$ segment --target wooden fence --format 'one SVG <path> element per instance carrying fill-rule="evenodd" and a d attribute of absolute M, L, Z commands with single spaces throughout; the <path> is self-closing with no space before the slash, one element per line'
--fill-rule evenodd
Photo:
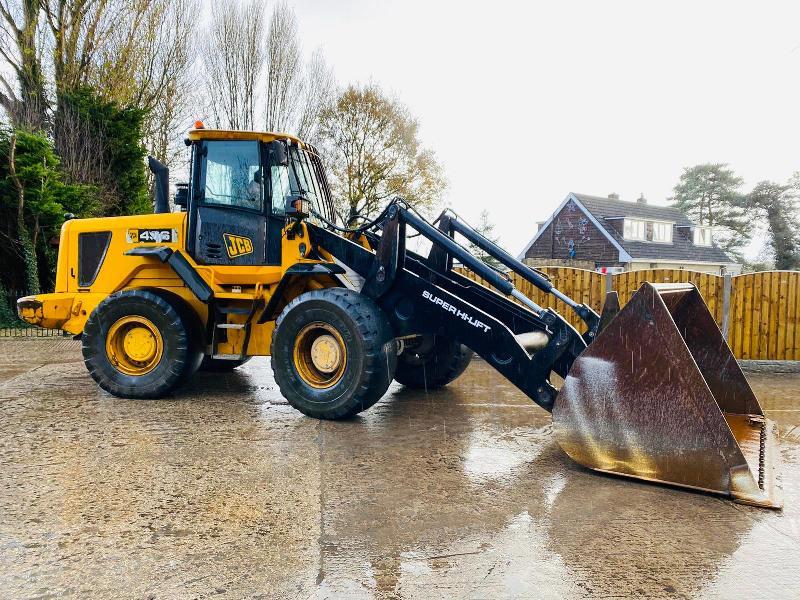
<path fill-rule="evenodd" d="M 800 360 L 800 271 L 772 271 L 724 277 L 691 271 L 660 269 L 625 272 L 614 275 L 567 267 L 540 267 L 552 280 L 555 287 L 577 301 L 586 303 L 600 313 L 607 289 L 616 290 L 623 306 L 645 280 L 653 283 L 674 282 L 690 282 L 697 286 L 737 358 L 763 360 Z M 511 274 L 514 285 L 541 306 L 555 308 L 580 330 L 581 322 L 569 308 L 551 295 L 545 294 L 517 275 Z M 40 336 L 61 335 L 61 331 L 24 327 L 20 324 L 0 329 L 0 337 L 13 336 Z M 14 309 L 16 294 L 9 294 L 9 311 Z M 477 281 L 482 281 L 470 271 L 461 271 L 468 277 Z"/>
<path fill-rule="evenodd" d="M 744 274 L 731 277 L 681 270 L 660 269 L 625 272 L 613 275 L 566 267 L 537 267 L 551 278 L 555 287 L 577 301 L 586 303 L 600 313 L 607 289 L 616 290 L 623 306 L 643 282 L 690 282 L 696 285 L 737 358 L 761 360 L 800 360 L 800 271 L 774 271 Z M 551 295 L 543 293 L 516 274 L 512 274 L 512 280 L 517 288 L 541 306 L 552 307 L 563 315 L 576 327 L 580 327 L 580 320 L 568 307 Z M 482 281 L 470 272 L 464 272 L 471 280 Z"/>

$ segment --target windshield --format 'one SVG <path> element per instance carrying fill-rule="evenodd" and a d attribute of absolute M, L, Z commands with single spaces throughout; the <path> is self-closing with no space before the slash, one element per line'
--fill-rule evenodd
<path fill-rule="evenodd" d="M 259 145 L 256 141 L 212 141 L 205 144 L 206 159 L 203 166 L 202 179 L 204 204 L 220 205 L 257 210 L 261 210 L 262 186 Z"/>
<path fill-rule="evenodd" d="M 294 187 L 304 192 L 309 199 L 316 204 L 319 195 L 318 183 L 309 163 L 308 153 L 304 150 L 300 150 L 296 147 L 292 147 L 289 152 L 292 169 L 291 174 L 294 180 Z"/>
<path fill-rule="evenodd" d="M 330 199 L 319 159 L 308 151 L 292 145 L 288 150 L 289 166 L 271 165 L 272 214 L 284 214 L 287 197 L 303 193 L 311 202 L 315 209 L 325 214 L 329 212 L 328 207 Z"/>

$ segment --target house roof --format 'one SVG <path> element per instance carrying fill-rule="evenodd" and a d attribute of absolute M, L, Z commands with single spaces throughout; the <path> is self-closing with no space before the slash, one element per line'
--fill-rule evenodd
<path fill-rule="evenodd" d="M 628 262 L 635 260 L 665 260 L 681 262 L 696 262 L 726 264 L 731 264 L 735 262 L 720 248 L 714 245 L 708 247 L 694 245 L 691 239 L 677 231 L 677 227 L 686 227 L 695 225 L 684 213 L 675 208 L 620 200 L 583 194 L 571 193 L 543 225 L 521 254 L 521 259 L 535 241 L 567 203 L 572 200 L 585 212 L 590 219 L 620 251 L 620 262 Z M 622 235 L 613 227 L 614 219 L 619 217 L 639 218 L 647 220 L 669 222 L 674 223 L 673 242 L 669 244 L 625 240 Z"/>
<path fill-rule="evenodd" d="M 630 217 L 658 221 L 668 221 L 680 226 L 688 226 L 693 224 L 691 220 L 677 208 L 640 203 L 576 193 L 574 195 L 596 218 Z"/>

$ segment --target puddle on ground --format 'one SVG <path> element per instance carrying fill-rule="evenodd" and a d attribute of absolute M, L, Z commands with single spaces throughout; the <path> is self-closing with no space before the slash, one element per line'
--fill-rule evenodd
<path fill-rule="evenodd" d="M 749 374 L 755 391 L 781 429 L 785 509 L 782 513 L 738 505 L 712 496 L 591 473 L 569 460 L 554 442 L 549 417 L 480 360 L 473 363 L 463 377 L 447 389 L 425 393 L 395 385 L 377 406 L 349 422 L 324 422 L 308 419 L 284 404 L 271 375 L 268 359 L 254 360 L 230 375 L 202 375 L 172 397 L 161 401 L 120 400 L 100 392 L 82 368 L 78 348 L 49 352 L 5 346 L 0 340 L 0 367 L 20 372 L 0 385 L 0 463 L 0 585 L 13 598 L 52 593 L 110 597 L 122 589 L 133 596 L 222 596 L 397 598 L 486 597 L 570 598 L 624 596 L 655 597 L 790 597 L 800 586 L 800 443 L 795 432 L 800 422 L 800 375 Z M 37 369 L 13 366 L 28 356 Z"/>

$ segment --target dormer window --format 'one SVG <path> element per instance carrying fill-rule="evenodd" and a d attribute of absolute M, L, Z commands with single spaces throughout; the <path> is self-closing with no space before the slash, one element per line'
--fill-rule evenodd
<path fill-rule="evenodd" d="M 699 246 L 712 246 L 712 228 L 705 226 L 694 226 L 693 237 L 694 245 Z"/>
<path fill-rule="evenodd" d="M 668 222 L 652 221 L 624 218 L 623 235 L 625 240 L 636 241 L 647 241 L 659 243 L 672 243 L 672 236 L 673 224 Z"/>
<path fill-rule="evenodd" d="M 672 235 L 673 227 L 671 223 L 657 222 L 648 222 L 648 241 L 663 243 L 672 243 Z"/>
<path fill-rule="evenodd" d="M 635 241 L 646 241 L 646 222 L 642 220 L 629 219 L 625 218 L 624 221 L 624 239 Z"/>

